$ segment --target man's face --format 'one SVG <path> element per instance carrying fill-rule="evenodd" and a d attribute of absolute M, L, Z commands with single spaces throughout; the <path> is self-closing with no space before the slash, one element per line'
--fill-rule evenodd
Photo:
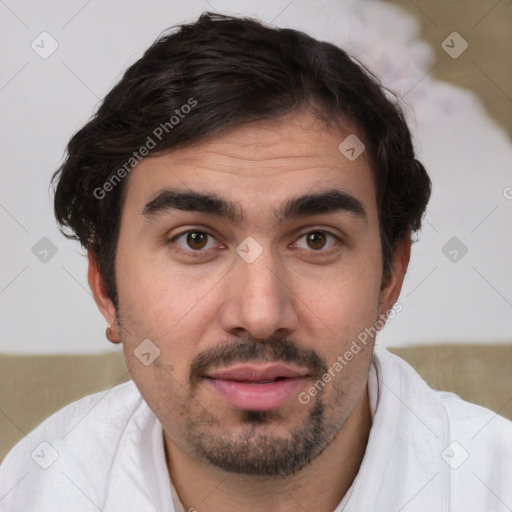
<path fill-rule="evenodd" d="M 373 345 L 371 339 L 341 370 L 335 365 L 365 328 L 372 327 L 382 313 L 391 307 L 398 293 L 381 288 L 382 266 L 376 194 L 371 168 L 365 154 L 350 162 L 337 148 L 348 134 L 324 126 L 309 115 L 296 115 L 278 120 L 241 127 L 197 145 L 143 160 L 128 177 L 116 259 L 116 278 L 119 301 L 118 319 L 128 370 L 144 398 L 163 426 L 168 448 L 231 472 L 270 475 L 294 473 L 317 456 L 335 437 L 355 407 L 364 398 Z M 329 369 L 333 378 L 317 383 Z M 139 345 L 146 340 L 141 363 Z M 317 393 L 307 391 L 316 383 Z"/>

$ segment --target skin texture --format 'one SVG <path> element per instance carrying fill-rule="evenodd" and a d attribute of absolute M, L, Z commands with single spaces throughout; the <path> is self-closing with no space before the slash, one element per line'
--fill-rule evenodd
<path fill-rule="evenodd" d="M 382 263 L 375 186 L 370 163 L 365 153 L 350 162 L 337 148 L 349 133 L 358 133 L 347 122 L 344 132 L 325 125 L 308 113 L 298 113 L 276 120 L 245 125 L 186 148 L 144 159 L 130 174 L 123 206 L 116 262 L 119 303 L 117 311 L 107 295 L 93 254 L 89 253 L 89 282 L 97 303 L 108 324 L 112 324 L 111 342 L 122 342 L 129 372 L 147 403 L 163 425 L 170 476 L 186 509 L 193 506 L 197 511 L 294 511 L 299 510 L 332 511 L 346 492 L 359 468 L 371 426 L 366 387 L 374 340 L 370 341 L 307 405 L 297 399 L 298 392 L 307 391 L 323 371 L 347 351 L 359 333 L 370 327 L 396 303 L 409 259 L 410 237 L 398 246 L 390 280 L 382 287 Z M 252 414 L 231 407 L 207 381 L 190 373 L 200 359 L 217 367 L 239 361 L 279 361 L 285 357 L 308 368 L 309 374 L 299 391 L 283 405 L 267 413 Z M 213 194 L 235 203 L 244 214 L 245 224 L 201 212 L 170 210 L 151 216 L 143 215 L 145 205 L 167 188 Z M 358 200 L 367 212 L 365 217 L 346 211 L 324 213 L 277 222 L 273 213 L 291 198 L 334 189 L 347 193 Z M 148 367 L 133 352 L 144 339 L 150 339 L 161 353 Z M 249 235 L 258 243 L 262 253 L 250 264 L 235 251 Z M 187 231 L 210 233 L 205 248 L 187 245 Z M 335 236 L 318 236 L 311 244 L 305 234 L 324 230 Z M 280 460 L 285 460 L 272 475 L 269 468 Z"/>

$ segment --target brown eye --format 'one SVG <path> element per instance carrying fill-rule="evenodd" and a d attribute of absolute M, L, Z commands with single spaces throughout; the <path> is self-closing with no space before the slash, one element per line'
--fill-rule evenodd
<path fill-rule="evenodd" d="M 219 246 L 214 237 L 207 232 L 201 231 L 189 230 L 174 237 L 171 241 L 172 242 L 179 246 L 187 252 L 191 254 L 196 253 L 206 253 L 210 249 L 217 247 L 220 248 L 224 248 L 224 246 Z"/>
<path fill-rule="evenodd" d="M 307 233 L 306 237 L 307 243 L 310 248 L 316 250 L 320 250 L 325 246 L 327 239 L 326 233 L 320 232 Z"/>
<path fill-rule="evenodd" d="M 207 244 L 208 236 L 206 233 L 200 232 L 189 232 L 186 237 L 186 241 L 188 245 L 191 249 L 199 250 L 204 248 Z"/>
<path fill-rule="evenodd" d="M 301 249 L 307 249 L 314 252 L 325 252 L 339 244 L 339 239 L 334 235 L 325 231 L 310 231 L 310 232 L 303 234 L 296 243 L 296 246 Z"/>

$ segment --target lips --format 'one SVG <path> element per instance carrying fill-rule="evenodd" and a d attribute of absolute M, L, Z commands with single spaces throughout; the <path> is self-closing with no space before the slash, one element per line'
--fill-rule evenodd
<path fill-rule="evenodd" d="M 265 411 L 275 409 L 283 405 L 293 397 L 303 385 L 308 376 L 307 370 L 290 365 L 279 363 L 265 364 L 241 364 L 222 369 L 218 369 L 210 372 L 205 376 L 208 384 L 225 399 L 230 406 L 236 409 L 251 411 Z"/>

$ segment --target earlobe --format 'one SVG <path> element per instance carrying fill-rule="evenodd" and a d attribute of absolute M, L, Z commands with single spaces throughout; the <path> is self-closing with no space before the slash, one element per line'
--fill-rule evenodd
<path fill-rule="evenodd" d="M 389 311 L 397 301 L 401 290 L 405 274 L 410 260 L 411 242 L 411 235 L 409 231 L 404 238 L 398 242 L 391 267 L 391 274 L 388 281 L 381 291 L 381 300 L 379 314 L 386 316 Z"/>
<path fill-rule="evenodd" d="M 108 340 L 116 344 L 121 342 L 118 321 L 115 306 L 107 293 L 105 283 L 99 269 L 96 254 L 88 249 L 88 282 L 92 292 L 95 301 L 100 311 L 103 315 L 107 323 L 105 334 Z"/>

